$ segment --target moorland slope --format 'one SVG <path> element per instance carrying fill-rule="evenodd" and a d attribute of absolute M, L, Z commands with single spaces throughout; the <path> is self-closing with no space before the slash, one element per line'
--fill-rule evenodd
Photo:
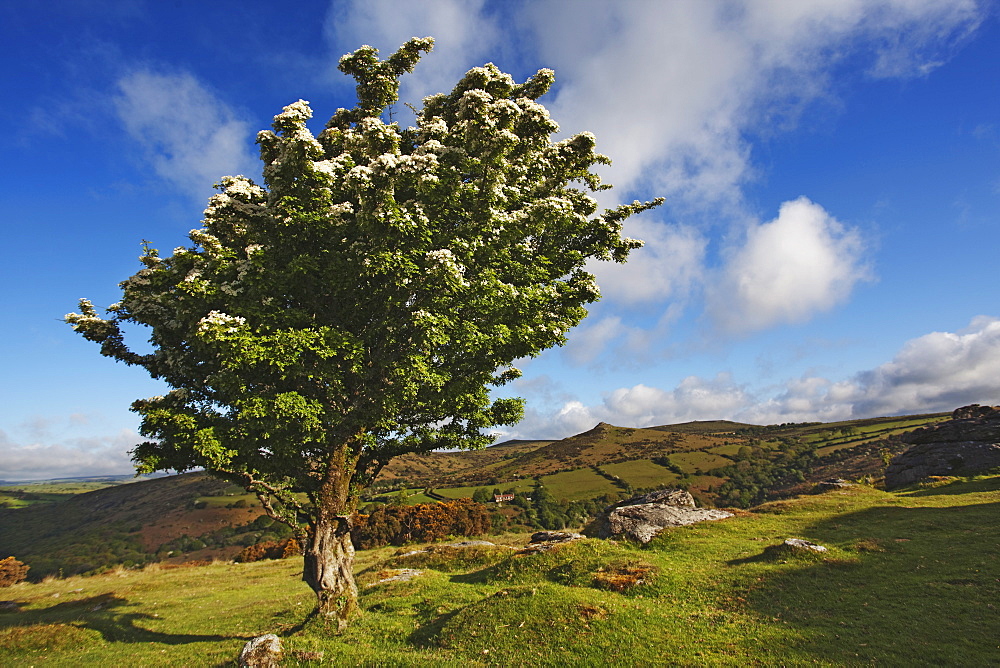
<path fill-rule="evenodd" d="M 1000 609 L 1000 562 L 994 558 L 1000 543 L 1000 475 L 944 480 L 889 493 L 863 484 L 769 503 L 726 520 L 667 530 L 645 547 L 588 538 L 537 554 L 501 546 L 388 548 L 358 552 L 362 615 L 339 637 L 308 617 L 314 595 L 300 580 L 298 559 L 166 569 L 162 566 L 17 585 L 3 590 L 0 612 L 0 658 L 7 665 L 229 666 L 249 637 L 274 632 L 283 638 L 288 665 L 524 666 L 801 665 L 987 666 L 1000 664 Z M 826 554 L 800 557 L 773 549 L 788 537 L 801 537 L 828 547 Z M 505 536 L 495 542 L 523 546 L 524 536 Z M 391 578 L 405 569 L 417 572 L 411 579 Z"/>

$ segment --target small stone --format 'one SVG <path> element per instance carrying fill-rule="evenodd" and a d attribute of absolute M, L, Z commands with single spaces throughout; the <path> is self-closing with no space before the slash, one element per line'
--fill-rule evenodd
<path fill-rule="evenodd" d="M 283 657 L 281 638 L 273 634 L 266 634 L 254 638 L 246 643 L 239 656 L 238 663 L 241 668 L 278 668 Z"/>
<path fill-rule="evenodd" d="M 826 547 L 817 544 L 803 539 L 795 538 L 789 538 L 784 541 L 784 545 L 790 548 L 795 549 L 806 550 L 819 553 L 826 552 L 828 551 Z"/>
<path fill-rule="evenodd" d="M 292 654 L 295 659 L 302 661 L 321 661 L 324 656 L 324 651 L 294 651 Z"/>
<path fill-rule="evenodd" d="M 548 542 L 567 542 L 584 538 L 582 534 L 573 532 L 551 531 L 542 531 L 532 534 L 529 544 Z"/>
<path fill-rule="evenodd" d="M 392 582 L 402 582 L 411 580 L 424 574 L 422 570 L 403 568 L 405 569 L 396 569 L 392 571 L 393 575 L 381 579 L 366 586 L 370 588 L 375 586 Z"/>
<path fill-rule="evenodd" d="M 838 489 L 844 489 L 854 487 L 855 485 L 846 481 L 846 480 L 838 478 L 830 478 L 816 483 L 814 489 L 818 492 L 823 492 Z"/>

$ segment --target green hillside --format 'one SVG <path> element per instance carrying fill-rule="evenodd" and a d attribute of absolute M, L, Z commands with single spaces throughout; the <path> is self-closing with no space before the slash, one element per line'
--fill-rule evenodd
<path fill-rule="evenodd" d="M 765 501 L 810 490 L 813 482 L 830 477 L 878 479 L 886 452 L 894 454 L 906 446 L 891 440 L 894 435 L 947 418 L 946 414 L 871 419 L 837 423 L 755 426 L 723 421 L 689 423 L 643 429 L 600 424 L 584 433 L 556 441 L 511 441 L 477 451 L 408 455 L 389 465 L 362 505 L 428 503 L 477 495 L 491 501 L 493 489 L 518 493 L 517 501 L 501 508 L 488 503 L 495 530 L 561 529 L 615 501 L 649 489 L 678 486 L 689 490 L 702 505 L 749 507 Z M 198 473 L 121 484 L 122 480 L 59 482 L 8 490 L 8 509 L 0 508 L 0 547 L 31 565 L 34 579 L 53 573 L 75 574 L 123 563 L 135 565 L 232 558 L 247 545 L 286 538 L 287 528 L 260 517 L 263 512 L 254 496 Z M 111 486 L 79 494 L 91 485 Z"/>
<path fill-rule="evenodd" d="M 537 554 L 522 554 L 508 548 L 432 546 L 428 552 L 387 548 L 357 553 L 363 615 L 339 637 L 308 617 L 314 595 L 299 579 L 299 559 L 165 569 L 159 566 L 5 588 L 0 613 L 0 664 L 29 666 L 230 666 L 247 638 L 273 632 L 283 637 L 288 665 L 379 666 L 796 666 L 801 665 L 1000 666 L 1000 562 L 994 557 L 1000 547 L 1000 476 L 979 476 L 889 493 L 864 485 L 821 494 L 773 502 L 726 520 L 668 530 L 646 547 L 589 539 Z M 826 554 L 800 558 L 774 549 L 788 537 L 802 537 L 830 548 Z M 379 583 L 401 569 L 419 570 L 412 580 Z M 523 546 L 524 536 L 507 536 L 499 541 Z"/>

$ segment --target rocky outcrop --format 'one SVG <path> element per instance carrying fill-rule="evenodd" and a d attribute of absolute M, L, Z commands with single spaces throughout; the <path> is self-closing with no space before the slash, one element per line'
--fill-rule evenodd
<path fill-rule="evenodd" d="M 839 478 L 831 478 L 819 482 L 814 485 L 813 490 L 816 493 L 821 493 L 835 490 L 851 488 L 855 486 L 854 484 L 850 483 L 843 479 Z"/>
<path fill-rule="evenodd" d="M 539 553 L 585 538 L 582 534 L 574 532 L 554 531 L 541 531 L 532 534 L 529 544 L 517 553 L 522 555 Z"/>
<path fill-rule="evenodd" d="M 693 498 L 688 492 L 681 490 L 659 490 L 642 496 L 631 499 L 606 509 L 588 529 L 588 533 L 601 538 L 624 537 L 645 544 L 666 528 L 693 524 L 702 521 L 723 519 L 733 516 L 730 512 L 714 509 L 697 508 Z"/>
<path fill-rule="evenodd" d="M 556 531 L 540 531 L 532 534 L 529 544 L 567 542 L 577 540 L 584 538 L 582 534 L 574 532 Z"/>
<path fill-rule="evenodd" d="M 914 483 L 930 476 L 969 475 L 1000 466 L 1000 407 L 973 405 L 957 409 L 950 420 L 934 426 L 922 428 L 901 437 L 903 441 L 912 444 L 910 448 L 890 461 L 885 473 L 885 484 L 887 489 L 893 489 Z"/>

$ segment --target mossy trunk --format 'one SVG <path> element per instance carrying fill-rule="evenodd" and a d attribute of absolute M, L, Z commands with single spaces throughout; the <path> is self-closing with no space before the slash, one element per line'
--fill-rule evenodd
<path fill-rule="evenodd" d="M 337 624 L 337 632 L 343 631 L 351 618 L 358 612 L 358 590 L 353 576 L 354 550 L 350 534 L 350 520 L 344 516 L 325 516 L 320 515 L 310 530 L 303 548 L 304 562 L 303 579 L 317 595 L 317 615 Z"/>

